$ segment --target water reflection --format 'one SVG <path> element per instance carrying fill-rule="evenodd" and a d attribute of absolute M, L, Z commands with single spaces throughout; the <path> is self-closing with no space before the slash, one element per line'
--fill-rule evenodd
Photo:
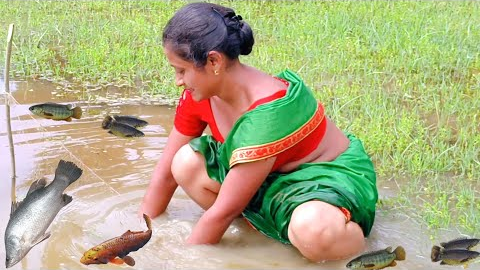
<path fill-rule="evenodd" d="M 135 98 L 113 99 L 107 95 L 123 95 L 120 89 L 110 89 L 116 93 L 103 93 L 106 98 L 97 98 L 88 102 L 82 100 L 81 92 L 72 89 L 64 93 L 48 82 L 16 82 L 11 89 L 15 98 L 19 103 L 12 106 L 11 112 L 17 165 L 17 198 L 24 198 L 29 186 L 33 180 L 45 175 L 50 182 L 53 178 L 53 173 L 59 159 L 71 160 L 84 170 L 83 176 L 65 191 L 74 197 L 73 201 L 59 213 L 50 227 L 51 237 L 32 249 L 23 261 L 12 269 L 63 269 L 80 268 L 100 269 L 129 268 L 124 265 L 95 265 L 85 266 L 78 262 L 84 251 L 101 242 L 121 234 L 129 229 L 135 231 L 146 229 L 144 220 L 136 214 L 150 177 L 152 169 L 162 152 L 168 132 L 172 129 L 174 107 L 146 104 L 133 93 L 128 93 Z M 153 221 L 153 237 L 141 250 L 130 254 L 136 259 L 135 268 L 196 269 L 344 269 L 348 260 L 319 264 L 309 263 L 292 248 L 269 239 L 252 230 L 240 219 L 234 222 L 219 245 L 209 246 L 185 246 L 184 241 L 202 212 L 186 195 L 182 190 L 178 189 L 166 213 Z M 429 269 L 433 266 L 429 258 L 432 243 L 423 228 L 405 216 L 390 213 L 386 214 L 379 211 L 368 245 L 369 250 L 383 249 L 388 246 L 402 245 L 407 250 L 407 260 L 398 263 L 396 269 Z M 10 212 L 10 167 L 5 122 L 5 110 L 3 104 L 0 109 L 0 145 L 2 161 L 0 165 L 3 177 L 0 186 L 1 243 Z M 145 137 L 130 139 L 119 138 L 102 129 L 101 122 L 106 114 L 113 113 L 135 115 L 150 122 L 143 130 Z M 84 111 L 82 118 L 71 122 L 58 122 L 29 115 L 28 106 L 46 101 L 72 103 L 81 106 Z M 380 189 L 381 196 L 395 196 L 394 186 Z M 0 256 L 2 266 L 5 259 L 5 252 L 2 246 Z M 454 232 L 445 232 L 453 236 Z"/>

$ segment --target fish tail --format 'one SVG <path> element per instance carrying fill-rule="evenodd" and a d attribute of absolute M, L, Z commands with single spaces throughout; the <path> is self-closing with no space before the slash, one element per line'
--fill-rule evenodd
<path fill-rule="evenodd" d="M 112 117 L 107 115 L 104 119 L 102 123 L 102 128 L 105 129 L 109 129 L 111 126 L 111 122 L 112 124 L 113 119 Z"/>
<path fill-rule="evenodd" d="M 77 106 L 77 108 L 76 106 L 73 110 L 73 113 L 72 117 L 78 119 L 80 119 L 82 115 L 82 110 L 81 108 Z"/>
<path fill-rule="evenodd" d="M 431 258 L 432 262 L 437 262 L 441 260 L 440 257 L 441 250 L 442 248 L 438 246 L 434 245 L 432 248 L 431 253 Z"/>
<path fill-rule="evenodd" d="M 53 183 L 57 183 L 59 182 L 63 184 L 64 184 L 65 188 L 69 185 L 76 181 L 82 174 L 82 169 L 78 168 L 73 162 L 62 160 L 60 160 L 56 170 L 55 173 L 55 177 L 53 181 Z"/>
<path fill-rule="evenodd" d="M 145 219 L 148 230 L 152 230 L 151 221 L 150 217 L 148 215 L 144 214 L 143 215 L 144 219 Z"/>
<path fill-rule="evenodd" d="M 395 257 L 396 255 L 396 260 L 405 260 L 406 258 L 406 253 L 403 247 L 402 246 L 398 246 L 394 251 Z"/>

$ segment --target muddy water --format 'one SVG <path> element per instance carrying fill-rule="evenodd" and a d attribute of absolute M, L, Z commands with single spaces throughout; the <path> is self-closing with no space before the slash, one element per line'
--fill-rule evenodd
<path fill-rule="evenodd" d="M 109 269 L 130 267 L 114 265 L 86 266 L 79 263 L 80 257 L 87 249 L 108 239 L 118 236 L 127 230 L 137 231 L 146 229 L 144 221 L 136 214 L 153 168 L 161 154 L 168 134 L 172 127 L 174 108 L 169 106 L 156 105 L 137 97 L 131 92 L 126 94 L 120 90 L 99 92 L 104 98 L 86 101 L 84 95 L 73 90 L 64 93 L 48 82 L 14 82 L 11 87 L 16 103 L 11 109 L 12 128 L 14 132 L 17 174 L 16 192 L 19 199 L 24 197 L 32 181 L 44 176 L 51 182 L 56 165 L 60 159 L 73 161 L 84 170 L 82 177 L 65 191 L 74 197 L 73 201 L 59 213 L 50 227 L 51 237 L 33 248 L 23 260 L 11 269 Z M 140 250 L 131 254 L 136 260 L 135 269 L 156 268 L 165 269 L 207 269 L 211 268 L 234 269 L 344 269 L 348 260 L 316 264 L 307 262 L 292 246 L 283 245 L 265 237 L 249 228 L 242 220 L 237 220 L 228 230 L 220 244 L 212 246 L 185 246 L 184 241 L 203 211 L 191 201 L 182 190 L 178 188 L 166 213 L 153 220 L 153 238 Z M 406 216 L 389 212 L 388 215 L 379 211 L 372 233 L 368 240 L 368 250 L 382 249 L 388 246 L 402 245 L 407 250 L 407 261 L 397 263 L 396 269 L 430 269 L 437 266 L 430 262 L 430 251 L 432 243 L 424 229 Z M 0 111 L 0 141 L 2 178 L 0 182 L 0 217 L 1 239 L 0 266 L 5 262 L 4 235 L 10 212 L 10 179 L 11 171 L 5 121 L 5 107 L 2 100 Z M 113 113 L 134 115 L 146 120 L 151 124 L 143 129 L 146 137 L 131 139 L 118 138 L 101 129 L 100 124 L 104 116 Z M 28 106 L 48 101 L 73 103 L 82 107 L 84 112 L 82 119 L 69 122 L 47 120 L 30 114 Z M 395 188 L 379 184 L 380 197 L 395 196 Z M 3 81 L 0 87 L 3 94 Z"/>

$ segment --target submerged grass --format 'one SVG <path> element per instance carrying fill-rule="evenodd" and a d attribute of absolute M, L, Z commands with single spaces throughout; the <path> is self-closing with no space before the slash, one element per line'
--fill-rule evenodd
<path fill-rule="evenodd" d="M 379 182 L 397 178 L 400 183 L 400 195 L 387 204 L 406 204 L 409 212 L 414 213 L 432 229 L 454 226 L 469 234 L 479 234 L 480 198 L 480 36 L 480 3 L 472 1 L 371 1 L 365 2 L 343 1 L 221 1 L 237 10 L 255 31 L 256 44 L 251 56 L 241 57 L 242 61 L 274 74 L 287 67 L 299 73 L 312 88 L 319 99 L 324 102 L 328 113 L 343 129 L 353 132 L 363 140 L 378 169 Z M 11 75 L 40 77 L 56 80 L 68 79 L 86 85 L 111 83 L 134 86 L 145 95 L 166 94 L 174 97 L 180 91 L 173 85 L 173 73 L 162 52 L 161 37 L 164 24 L 185 1 L 1 1 L 0 36 L 5 36 L 9 22 L 17 24 Z M 3 38 L 0 49 L 4 50 Z"/>

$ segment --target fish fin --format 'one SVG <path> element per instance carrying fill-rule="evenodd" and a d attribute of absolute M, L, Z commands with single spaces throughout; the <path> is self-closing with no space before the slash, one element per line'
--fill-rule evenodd
<path fill-rule="evenodd" d="M 126 232 L 121 235 L 122 236 L 124 236 L 132 234 L 132 231 L 131 230 L 127 230 Z"/>
<path fill-rule="evenodd" d="M 445 248 L 445 246 L 454 242 L 465 240 L 467 240 L 470 238 L 466 237 L 458 237 L 449 241 L 439 243 L 441 244 L 439 245 Z"/>
<path fill-rule="evenodd" d="M 33 182 L 30 187 L 25 197 L 25 198 L 27 197 L 35 191 L 45 187 L 46 185 L 46 180 L 44 177 Z M 22 203 L 24 201 L 20 201 L 16 202 L 12 202 L 10 216 L 15 212 Z"/>
<path fill-rule="evenodd" d="M 446 265 L 448 264 L 443 261 L 442 262 L 441 260 L 440 265 Z"/>
<path fill-rule="evenodd" d="M 125 256 L 123 259 L 126 264 L 130 266 L 134 266 L 135 264 L 135 260 L 130 256 Z"/>
<path fill-rule="evenodd" d="M 471 238 L 470 240 L 476 241 L 470 245 L 470 246 L 466 249 L 471 250 L 480 243 L 480 239 L 476 238 Z"/>
<path fill-rule="evenodd" d="M 65 188 L 69 185 L 74 182 L 81 176 L 83 171 L 72 162 L 63 160 L 60 160 L 56 170 L 54 179 L 52 183 L 61 182 L 64 184 Z"/>
<path fill-rule="evenodd" d="M 375 264 L 365 264 L 362 266 L 366 269 L 373 269 L 374 266 L 375 268 Z"/>
<path fill-rule="evenodd" d="M 22 203 L 22 201 L 17 201 L 19 202 L 12 202 L 11 207 L 10 218 L 13 214 Z"/>
<path fill-rule="evenodd" d="M 49 113 L 44 111 L 43 113 L 46 118 L 51 117 L 49 118 L 53 117 L 53 114 Z"/>
<path fill-rule="evenodd" d="M 440 259 L 440 255 L 442 248 L 438 246 L 434 245 L 431 250 L 431 261 L 434 262 L 438 262 Z"/>
<path fill-rule="evenodd" d="M 402 246 L 398 246 L 394 251 L 395 257 L 396 255 L 396 260 L 405 260 L 406 258 L 406 253 L 403 247 Z"/>
<path fill-rule="evenodd" d="M 146 223 L 148 229 L 151 230 L 152 230 L 151 221 L 150 217 L 148 215 L 144 214 L 143 215 L 144 219 Z"/>
<path fill-rule="evenodd" d="M 387 251 L 389 253 L 393 252 L 392 251 L 392 247 L 390 246 L 389 246 L 384 250 Z"/>
<path fill-rule="evenodd" d="M 109 129 L 108 133 L 113 134 L 115 134 L 110 130 Z"/>
<path fill-rule="evenodd" d="M 66 120 L 64 121 L 70 122 L 73 120 L 71 119 L 73 118 L 69 117 L 63 120 Z"/>
<path fill-rule="evenodd" d="M 44 177 L 33 182 L 30 187 L 27 193 L 26 197 L 30 194 L 37 190 L 44 188 L 46 185 L 46 180 Z"/>
<path fill-rule="evenodd" d="M 117 257 L 109 259 L 110 264 L 111 263 L 120 265 L 124 263 L 124 260 L 120 258 Z"/>
<path fill-rule="evenodd" d="M 397 264 L 394 259 L 388 266 L 391 267 L 393 267 L 397 265 Z"/>
<path fill-rule="evenodd" d="M 32 245 L 34 246 L 49 238 L 51 236 L 50 232 L 46 232 L 45 234 L 38 238 L 34 244 Z"/>
<path fill-rule="evenodd" d="M 446 244 L 456 241 L 467 240 L 468 238 L 469 237 L 462 236 L 460 237 L 458 237 L 453 239 L 449 241 L 440 243 L 440 245 L 444 246 L 441 244 Z"/>
<path fill-rule="evenodd" d="M 82 115 L 82 111 L 81 107 L 80 107 L 76 106 L 78 107 L 73 108 L 73 113 L 72 117 L 78 119 L 80 119 Z"/>
<path fill-rule="evenodd" d="M 67 194 L 64 194 L 63 193 L 62 198 L 64 205 L 65 206 L 71 202 L 72 202 L 73 199 L 72 196 L 71 196 Z"/>

